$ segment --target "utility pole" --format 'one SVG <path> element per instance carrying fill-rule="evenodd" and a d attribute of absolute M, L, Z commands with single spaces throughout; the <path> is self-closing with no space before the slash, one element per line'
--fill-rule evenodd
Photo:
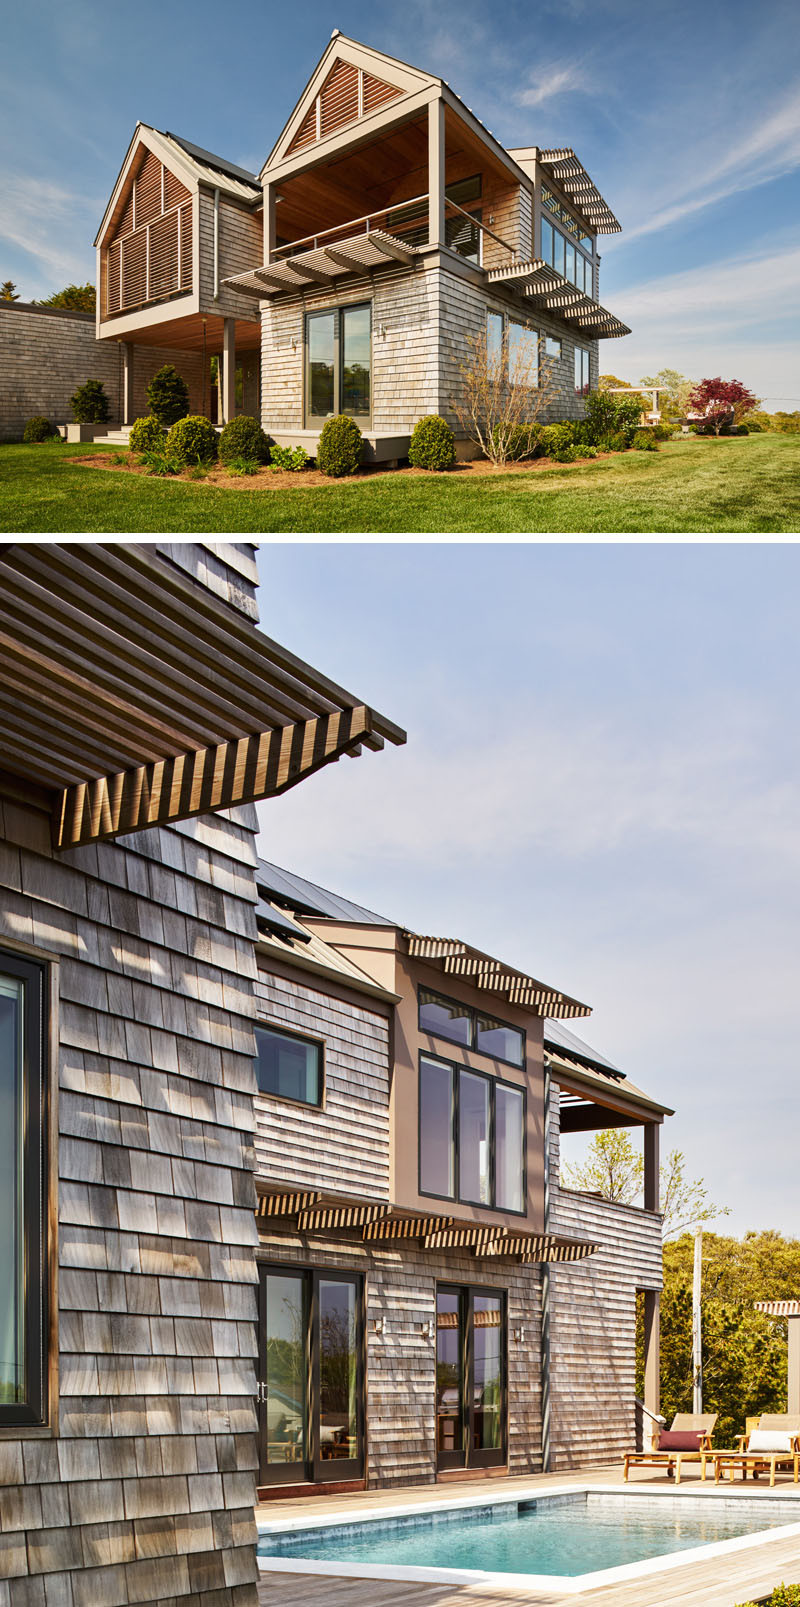
<path fill-rule="evenodd" d="M 702 1413 L 703 1407 L 701 1293 L 702 1277 L 702 1248 L 703 1232 L 699 1227 L 695 1233 L 694 1250 L 692 1320 L 693 1413 L 698 1414 Z"/>

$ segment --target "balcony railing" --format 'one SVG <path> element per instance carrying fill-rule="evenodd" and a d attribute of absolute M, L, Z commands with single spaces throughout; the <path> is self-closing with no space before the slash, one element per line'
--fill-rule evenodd
<path fill-rule="evenodd" d="M 319 249 L 377 230 L 387 233 L 407 246 L 415 248 L 429 244 L 430 237 L 429 216 L 429 194 L 423 194 L 301 238 L 279 247 L 271 254 L 273 262 L 296 256 L 301 252 Z M 446 198 L 445 205 L 446 243 L 477 263 L 484 256 L 479 243 L 479 236 L 487 236 L 507 252 L 510 260 L 515 260 L 519 254 L 510 244 L 457 203 Z M 475 252 L 461 247 L 471 245 L 471 235 L 475 242 Z M 459 222 L 466 219 L 468 230 Z"/>

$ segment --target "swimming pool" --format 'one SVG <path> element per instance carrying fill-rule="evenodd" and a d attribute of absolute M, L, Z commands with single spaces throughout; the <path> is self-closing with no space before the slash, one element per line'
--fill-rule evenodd
<path fill-rule="evenodd" d="M 438 1582 L 556 1585 L 569 1594 L 602 1583 L 634 1577 L 701 1558 L 724 1554 L 751 1545 L 777 1527 L 787 1536 L 800 1532 L 800 1500 L 765 1493 L 751 1496 L 707 1495 L 700 1497 L 669 1492 L 627 1493 L 613 1487 L 594 1487 L 535 1494 L 441 1502 L 437 1506 L 354 1513 L 351 1521 L 306 1519 L 260 1524 L 259 1559 L 262 1569 Z"/>

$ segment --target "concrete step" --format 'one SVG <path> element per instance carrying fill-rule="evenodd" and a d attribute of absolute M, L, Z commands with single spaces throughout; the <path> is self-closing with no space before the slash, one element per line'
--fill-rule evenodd
<path fill-rule="evenodd" d="M 104 444 L 113 444 L 127 446 L 129 441 L 130 430 L 130 426 L 122 426 L 118 428 L 110 430 L 102 434 L 95 435 L 94 439 L 95 443 Z"/>

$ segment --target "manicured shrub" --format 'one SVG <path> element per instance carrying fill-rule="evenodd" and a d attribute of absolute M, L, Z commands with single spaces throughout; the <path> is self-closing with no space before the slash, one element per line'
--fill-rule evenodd
<path fill-rule="evenodd" d="M 767 1597 L 758 1598 L 767 1607 L 800 1607 L 800 1585 L 787 1585 L 781 1584 Z M 740 1604 L 740 1607 L 758 1607 L 753 1600 Z"/>
<path fill-rule="evenodd" d="M 627 450 L 628 445 L 628 441 L 625 435 L 621 432 L 612 432 L 600 438 L 596 444 L 601 452 L 618 452 Z"/>
<path fill-rule="evenodd" d="M 206 463 L 214 460 L 217 456 L 218 442 L 216 431 L 208 419 L 199 415 L 189 415 L 179 419 L 172 424 L 166 439 L 166 453 L 184 466 Z"/>
<path fill-rule="evenodd" d="M 412 466 L 427 470 L 436 471 L 446 470 L 451 467 L 455 459 L 455 438 L 452 430 L 444 418 L 438 415 L 427 415 L 418 420 L 413 430 L 408 453 L 409 461 Z"/>
<path fill-rule="evenodd" d="M 270 447 L 268 439 L 257 419 L 242 415 L 233 418 L 226 423 L 221 432 L 218 442 L 219 457 L 222 462 L 228 464 L 237 459 L 248 460 L 262 465 L 270 460 Z"/>
<path fill-rule="evenodd" d="M 80 423 L 103 423 L 108 421 L 110 406 L 101 381 L 90 379 L 84 385 L 79 386 L 70 400 L 74 421 Z"/>
<path fill-rule="evenodd" d="M 658 443 L 651 428 L 643 428 L 636 431 L 633 437 L 631 444 L 633 449 L 640 451 L 654 452 L 658 450 Z"/>
<path fill-rule="evenodd" d="M 164 432 L 158 420 L 152 414 L 147 416 L 136 419 L 130 428 L 129 441 L 129 449 L 135 453 L 158 452 L 163 450 L 165 439 Z"/>
<path fill-rule="evenodd" d="M 341 477 L 356 473 L 360 465 L 363 445 L 362 433 L 353 419 L 346 415 L 339 415 L 327 420 L 321 432 L 316 455 L 319 469 L 328 476 Z"/>
<path fill-rule="evenodd" d="M 544 454 L 551 457 L 557 457 L 560 452 L 576 444 L 575 437 L 576 427 L 573 421 L 552 422 L 541 429 L 541 448 Z"/>
<path fill-rule="evenodd" d="M 758 420 L 751 417 L 746 427 L 748 433 L 763 433 L 766 427 Z"/>
<path fill-rule="evenodd" d="M 270 464 L 273 469 L 291 472 L 298 472 L 306 468 L 311 463 L 311 458 L 301 444 L 294 448 L 284 447 L 273 444 L 270 448 Z"/>
<path fill-rule="evenodd" d="M 162 425 L 168 427 L 189 414 L 189 398 L 188 387 L 173 365 L 165 364 L 153 377 L 147 388 L 147 398 L 151 411 Z"/>
<path fill-rule="evenodd" d="M 542 455 L 544 449 L 542 444 L 543 426 L 535 423 L 525 424 L 501 424 L 497 425 L 492 433 L 493 440 L 499 447 L 501 440 L 504 446 L 504 454 L 506 461 L 522 461 Z"/>
<path fill-rule="evenodd" d="M 598 444 L 601 437 L 621 432 L 629 442 L 640 423 L 642 412 L 641 402 L 637 399 L 611 393 L 607 391 L 592 391 L 587 397 L 585 403 L 585 425 L 589 432 L 589 439 L 594 444 Z"/>
<path fill-rule="evenodd" d="M 667 423 L 662 423 L 651 426 L 651 432 L 657 441 L 665 441 L 671 439 L 675 432 L 675 425 Z"/>
<path fill-rule="evenodd" d="M 566 463 L 574 462 L 584 457 L 587 450 L 585 447 L 575 444 L 566 444 L 561 446 L 556 450 L 550 452 L 549 456 L 555 461 Z"/>
<path fill-rule="evenodd" d="M 34 416 L 27 421 L 24 428 L 23 437 L 23 443 L 40 443 L 50 438 L 53 433 L 53 429 L 48 419 L 43 416 Z"/>

